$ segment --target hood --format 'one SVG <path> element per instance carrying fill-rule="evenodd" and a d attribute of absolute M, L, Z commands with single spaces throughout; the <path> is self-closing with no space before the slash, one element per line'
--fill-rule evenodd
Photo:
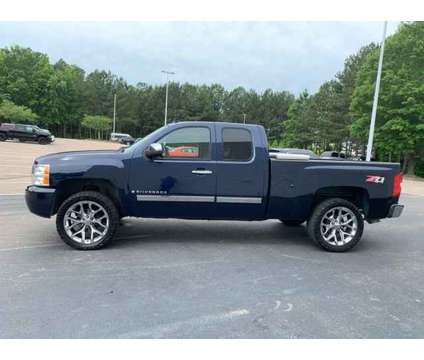
<path fill-rule="evenodd" d="M 41 129 L 37 131 L 39 132 L 38 133 L 42 135 L 51 135 L 50 131 L 46 129 Z"/>
<path fill-rule="evenodd" d="M 76 151 L 55 153 L 42 156 L 36 158 L 35 162 L 40 164 L 55 163 L 61 163 L 63 166 L 67 163 L 93 163 L 93 164 L 101 162 L 105 159 L 121 158 L 123 153 L 118 150 L 87 150 L 83 151 Z"/>

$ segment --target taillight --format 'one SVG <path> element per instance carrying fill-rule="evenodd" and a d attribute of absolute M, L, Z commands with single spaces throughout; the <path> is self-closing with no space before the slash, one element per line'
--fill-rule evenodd
<path fill-rule="evenodd" d="M 401 187 L 402 177 L 402 173 L 399 173 L 395 175 L 393 181 L 393 186 L 392 197 L 399 197 L 401 193 Z"/>

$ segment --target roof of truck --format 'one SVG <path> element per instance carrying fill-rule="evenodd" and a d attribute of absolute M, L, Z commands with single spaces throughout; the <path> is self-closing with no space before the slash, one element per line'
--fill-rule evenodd
<path fill-rule="evenodd" d="M 173 121 L 175 122 L 168 123 L 167 126 L 170 126 L 180 124 L 195 124 L 197 125 L 202 124 L 206 124 L 210 125 L 215 124 L 222 124 L 228 126 L 238 126 L 245 127 L 243 126 L 250 127 L 263 127 L 262 125 L 256 124 L 246 124 L 242 123 L 232 122 L 214 121 L 216 122 L 210 121 Z"/>

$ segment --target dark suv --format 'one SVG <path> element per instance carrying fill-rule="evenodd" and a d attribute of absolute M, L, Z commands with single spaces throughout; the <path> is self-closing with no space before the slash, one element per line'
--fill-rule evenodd
<path fill-rule="evenodd" d="M 1 123 L 0 126 L 0 141 L 4 141 L 10 139 L 17 139 L 21 142 L 30 141 L 35 141 L 41 144 L 48 144 L 54 142 L 55 138 L 48 130 L 39 128 L 38 126 L 34 125 L 21 124 Z"/>

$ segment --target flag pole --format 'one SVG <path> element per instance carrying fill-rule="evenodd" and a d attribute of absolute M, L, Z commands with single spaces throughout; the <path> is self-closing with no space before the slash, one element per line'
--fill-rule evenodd
<path fill-rule="evenodd" d="M 384 54 L 385 36 L 386 38 L 387 21 L 384 21 L 383 36 L 381 44 L 378 66 L 376 84 L 375 89 L 373 103 L 369 133 L 367 148 L 366 161 L 370 161 L 371 160 L 373 144 L 375 125 L 379 94 L 382 68 Z"/>

